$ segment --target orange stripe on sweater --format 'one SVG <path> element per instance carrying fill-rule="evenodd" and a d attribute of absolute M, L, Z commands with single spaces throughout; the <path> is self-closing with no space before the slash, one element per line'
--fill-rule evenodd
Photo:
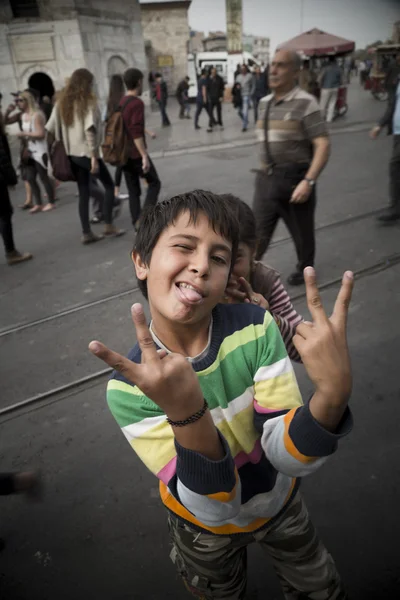
<path fill-rule="evenodd" d="M 289 427 L 294 416 L 296 412 L 297 408 L 294 408 L 286 414 L 283 420 L 285 425 L 284 438 L 284 444 L 287 451 L 291 456 L 300 462 L 304 464 L 308 464 L 313 462 L 318 459 L 315 457 L 309 457 L 299 452 L 289 435 Z"/>
<path fill-rule="evenodd" d="M 235 470 L 235 479 L 236 477 L 235 485 L 232 491 L 230 492 L 219 492 L 214 494 L 210 494 L 206 496 L 209 498 L 224 503 L 230 502 L 235 499 L 237 490 L 238 480 L 238 474 L 236 468 Z"/>
<path fill-rule="evenodd" d="M 272 518 L 257 518 L 248 525 L 243 527 L 239 527 L 231 523 L 223 526 L 210 527 L 204 524 L 197 519 L 182 505 L 171 495 L 167 487 L 161 480 L 159 483 L 159 490 L 162 501 L 166 507 L 179 517 L 190 523 L 191 523 L 204 530 L 209 531 L 215 534 L 223 535 L 227 535 L 239 533 L 250 533 L 260 528 L 268 522 Z M 282 507 L 283 508 L 288 501 L 293 491 L 297 479 L 293 478 L 290 490 L 286 497 Z"/>

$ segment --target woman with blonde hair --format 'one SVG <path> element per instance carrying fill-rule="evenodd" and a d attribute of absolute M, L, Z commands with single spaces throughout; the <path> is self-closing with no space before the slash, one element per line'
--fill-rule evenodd
<path fill-rule="evenodd" d="M 19 122 L 21 130 L 17 135 L 23 142 L 23 150 L 21 153 L 21 169 L 24 179 L 29 185 L 35 205 L 30 211 L 32 214 L 43 211 L 48 211 L 55 208 L 54 188 L 48 174 L 48 149 L 46 137 L 45 122 L 45 117 L 40 109 L 35 97 L 30 91 L 26 90 L 19 93 L 16 99 L 16 103 L 20 113 L 10 116 L 8 114 L 16 108 L 12 104 L 8 109 L 5 116 L 5 123 L 8 124 L 15 122 Z M 37 175 L 39 175 L 46 192 L 49 201 L 43 208 L 40 188 L 37 182 Z"/>
<path fill-rule="evenodd" d="M 93 89 L 94 75 L 84 67 L 73 72 L 65 87 L 61 92 L 57 103 L 45 128 L 58 140 L 62 139 L 71 163 L 71 168 L 77 182 L 79 194 L 79 213 L 83 232 L 82 243 L 87 244 L 99 241 L 105 237 L 122 236 L 125 232 L 116 228 L 113 223 L 114 185 L 110 174 L 104 162 L 99 157 L 102 132 L 101 116 Z M 96 235 L 91 231 L 89 218 L 90 180 L 90 175 L 95 175 L 105 187 L 104 211 L 105 226 L 103 235 Z"/>

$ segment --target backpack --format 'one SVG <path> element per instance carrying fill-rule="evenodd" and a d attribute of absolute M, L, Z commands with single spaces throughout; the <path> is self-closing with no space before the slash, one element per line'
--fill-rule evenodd
<path fill-rule="evenodd" d="M 104 134 L 104 141 L 101 147 L 104 161 L 113 166 L 121 166 L 125 165 L 129 158 L 132 147 L 132 140 L 130 140 L 123 118 L 123 112 L 126 106 L 135 97 L 131 97 L 127 98 L 123 105 L 117 108 L 115 112 L 113 112 L 106 122 Z"/>

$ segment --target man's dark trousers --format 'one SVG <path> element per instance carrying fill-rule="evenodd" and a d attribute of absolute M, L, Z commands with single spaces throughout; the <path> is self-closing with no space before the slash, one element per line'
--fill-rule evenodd
<path fill-rule="evenodd" d="M 129 203 L 132 221 L 132 225 L 136 226 L 140 216 L 141 210 L 141 201 L 140 203 L 141 189 L 140 178 L 146 179 L 148 185 L 144 207 L 156 205 L 161 187 L 161 183 L 154 165 L 149 157 L 150 167 L 148 172 L 144 173 L 142 167 L 142 158 L 129 158 L 127 163 L 123 167 L 124 172 L 129 195 Z"/>
<path fill-rule="evenodd" d="M 216 99 L 210 99 L 209 102 L 209 114 L 210 118 L 209 123 L 209 127 L 212 127 L 217 124 L 221 126 L 223 126 L 222 117 L 222 108 L 220 99 Z M 214 115 L 214 107 L 216 107 L 217 115 L 217 120 L 215 120 Z"/>
<path fill-rule="evenodd" d="M 314 186 L 309 198 L 305 203 L 299 204 L 290 203 L 291 195 L 296 186 L 302 178 L 278 169 L 272 175 L 257 172 L 253 208 L 257 224 L 259 244 L 257 251 L 256 259 L 260 260 L 267 250 L 279 219 L 282 218 L 291 235 L 295 245 L 298 260 L 297 270 L 301 272 L 305 267 L 314 265 L 315 255 L 315 243 L 314 220 L 316 201 L 316 191 Z"/>
<path fill-rule="evenodd" d="M 390 209 L 393 214 L 400 215 L 400 135 L 394 135 L 393 138 L 394 145 L 393 146 L 393 150 L 390 162 Z"/>

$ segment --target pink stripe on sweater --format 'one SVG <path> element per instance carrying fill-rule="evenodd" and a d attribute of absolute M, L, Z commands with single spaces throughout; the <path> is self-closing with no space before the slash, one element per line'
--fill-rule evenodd
<path fill-rule="evenodd" d="M 258 463 L 261 459 L 263 451 L 262 449 L 260 440 L 257 440 L 253 449 L 249 455 L 242 451 L 238 454 L 234 459 L 235 464 L 238 469 L 249 462 L 254 464 Z"/>
<path fill-rule="evenodd" d="M 256 400 L 254 400 L 254 408 L 256 412 L 266 414 L 266 413 L 270 414 L 276 412 L 280 412 L 282 411 L 282 407 L 281 409 L 271 409 L 265 408 L 258 404 Z"/>
<path fill-rule="evenodd" d="M 157 477 L 167 486 L 169 482 L 175 474 L 176 472 L 176 466 L 177 458 L 176 456 L 168 462 L 157 474 Z"/>

